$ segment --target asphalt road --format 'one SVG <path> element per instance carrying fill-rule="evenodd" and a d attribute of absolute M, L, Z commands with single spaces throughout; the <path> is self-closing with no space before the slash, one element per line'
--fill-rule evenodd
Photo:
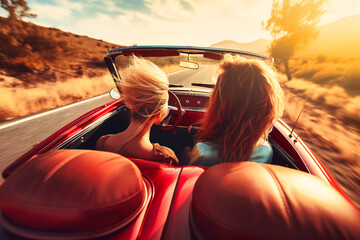
<path fill-rule="evenodd" d="M 195 88 L 190 84 L 193 83 L 205 83 L 209 84 L 217 82 L 215 77 L 217 68 L 213 65 L 202 65 L 198 70 L 194 70 L 190 69 L 180 71 L 175 73 L 169 74 L 169 82 L 172 84 L 179 84 L 185 87 L 190 87 Z"/>
<path fill-rule="evenodd" d="M 64 126 L 87 112 L 112 100 L 107 94 L 82 101 L 55 109 L 17 119 L 0 124 L 0 173 L 11 163 L 31 148 L 37 143 L 43 140 L 50 135 Z M 211 66 L 200 67 L 198 70 L 183 70 L 169 75 L 169 79 L 170 83 L 183 85 L 185 87 L 191 87 L 191 82 L 195 82 L 210 83 L 215 81 L 212 75 L 216 72 L 216 68 Z M 0 178 L 0 182 L 2 182 L 2 178 Z"/>
<path fill-rule="evenodd" d="M 107 93 L 104 95 L 82 101 L 55 109 L 6 122 L 0 125 L 0 171 L 2 172 L 6 166 L 19 157 L 33 146 L 64 126 L 87 112 L 112 100 Z"/>

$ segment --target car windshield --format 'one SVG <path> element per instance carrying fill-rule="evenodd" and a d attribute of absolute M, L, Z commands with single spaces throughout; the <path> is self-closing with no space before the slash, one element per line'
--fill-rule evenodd
<path fill-rule="evenodd" d="M 163 50 L 159 49 L 153 50 L 130 50 L 123 51 L 123 54 L 118 55 L 115 59 L 115 64 L 121 77 L 123 70 L 129 66 L 130 57 L 134 55 L 140 56 L 152 62 L 158 66 L 168 75 L 169 79 L 170 88 L 179 88 L 179 90 L 183 88 L 195 90 L 203 89 L 204 91 L 212 88 L 216 82 L 218 71 L 218 67 L 223 58 L 225 53 L 221 52 L 201 51 L 168 50 Z M 231 53 L 232 55 L 236 55 L 235 53 Z M 243 54 L 242 57 L 246 57 Z"/>
<path fill-rule="evenodd" d="M 183 87 L 187 88 L 192 87 L 192 83 L 201 83 L 209 85 L 215 84 L 216 80 L 216 74 L 219 61 L 217 60 L 207 59 L 201 56 L 197 55 L 180 54 L 179 56 L 165 57 L 143 57 L 149 60 L 158 66 L 168 75 L 170 87 Z M 129 63 L 129 56 L 119 55 L 115 61 L 118 71 L 121 77 L 123 69 L 127 67 Z"/>

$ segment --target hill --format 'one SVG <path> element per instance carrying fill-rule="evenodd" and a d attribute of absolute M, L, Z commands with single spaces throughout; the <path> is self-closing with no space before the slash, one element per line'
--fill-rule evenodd
<path fill-rule="evenodd" d="M 55 28 L 48 28 L 40 26 L 27 22 L 19 21 L 11 22 L 6 18 L 0 17 L 0 85 L 10 86 L 30 86 L 49 81 L 54 82 L 63 81 L 69 78 L 84 77 L 94 77 L 103 74 L 106 67 L 103 58 L 109 48 L 115 48 L 120 46 L 103 41 L 62 31 Z M 13 79 L 8 83 L 8 79 Z"/>
<path fill-rule="evenodd" d="M 310 43 L 310 45 L 302 52 L 298 52 L 297 57 L 311 57 L 319 55 L 323 55 L 327 57 L 334 58 L 360 58 L 360 33 L 359 29 L 360 23 L 360 14 L 356 14 L 339 20 L 329 24 L 323 25 L 319 27 L 319 34 L 316 40 Z"/>
<path fill-rule="evenodd" d="M 224 48 L 235 49 L 249 51 L 265 55 L 269 54 L 267 49 L 271 42 L 272 41 L 264 39 L 260 39 L 255 41 L 247 43 L 240 43 L 235 41 L 229 40 L 227 40 L 211 45 L 211 47 Z"/>
<path fill-rule="evenodd" d="M 305 58 L 313 58 L 322 55 L 331 58 L 360 58 L 360 33 L 359 29 L 360 23 L 360 14 L 356 14 L 325 25 L 319 26 L 319 33 L 317 38 L 301 51 L 298 51 L 296 57 Z M 266 55 L 268 55 L 267 49 L 271 42 L 270 40 L 260 39 L 255 41 L 247 43 L 241 43 L 231 40 L 227 40 L 211 45 L 211 47 L 228 48 L 250 51 Z"/>

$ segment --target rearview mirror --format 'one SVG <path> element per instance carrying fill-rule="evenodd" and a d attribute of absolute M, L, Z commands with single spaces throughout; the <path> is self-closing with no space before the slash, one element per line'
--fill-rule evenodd
<path fill-rule="evenodd" d="M 195 70 L 199 68 L 199 67 L 198 63 L 186 61 L 180 61 L 179 66 L 184 68 L 195 69 Z"/>
<path fill-rule="evenodd" d="M 115 100 L 120 98 L 120 95 L 116 90 L 112 89 L 111 89 L 109 93 L 109 94 L 112 99 L 116 99 Z"/>

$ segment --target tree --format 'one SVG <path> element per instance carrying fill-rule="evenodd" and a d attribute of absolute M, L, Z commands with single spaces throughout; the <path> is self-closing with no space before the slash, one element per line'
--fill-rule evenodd
<path fill-rule="evenodd" d="M 270 55 L 274 58 L 277 63 L 282 63 L 284 66 L 285 72 L 288 80 L 291 80 L 291 75 L 288 62 L 289 64 L 290 57 L 294 54 L 295 50 L 295 44 L 292 38 L 288 38 L 285 36 L 276 40 L 272 41 L 270 48 Z"/>
<path fill-rule="evenodd" d="M 36 14 L 30 13 L 29 14 L 30 9 L 27 4 L 26 0 L 0 0 L 1 6 L 0 4 L 1 8 L 2 8 L 8 12 L 8 18 L 10 21 L 15 20 L 19 20 L 24 17 L 28 17 L 32 18 L 36 17 Z"/>
<path fill-rule="evenodd" d="M 289 67 L 289 60 L 299 48 L 304 46 L 309 43 L 309 41 L 317 37 L 318 32 L 317 25 L 321 17 L 326 11 L 328 0 L 273 0 L 271 16 L 267 21 L 266 24 L 263 23 L 264 28 L 269 31 L 273 39 L 270 49 L 271 56 L 275 58 L 279 62 L 283 64 L 288 80 L 291 80 L 291 75 Z"/>

